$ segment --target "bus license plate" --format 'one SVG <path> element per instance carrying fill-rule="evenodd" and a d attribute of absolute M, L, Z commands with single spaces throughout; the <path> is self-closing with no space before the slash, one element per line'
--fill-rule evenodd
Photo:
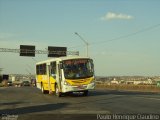
<path fill-rule="evenodd" d="M 86 87 L 81 85 L 77 87 L 80 89 L 84 89 Z"/>

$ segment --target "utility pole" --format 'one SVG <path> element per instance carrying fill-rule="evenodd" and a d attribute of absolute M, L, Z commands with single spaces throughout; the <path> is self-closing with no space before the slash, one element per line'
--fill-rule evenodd
<path fill-rule="evenodd" d="M 89 43 L 85 40 L 76 32 L 75 31 L 75 35 L 76 35 L 85 43 L 86 47 L 86 55 L 88 58 L 89 54 L 88 51 Z"/>
<path fill-rule="evenodd" d="M 1 76 L 1 72 L 3 71 L 3 68 L 0 68 L 0 74 Z"/>

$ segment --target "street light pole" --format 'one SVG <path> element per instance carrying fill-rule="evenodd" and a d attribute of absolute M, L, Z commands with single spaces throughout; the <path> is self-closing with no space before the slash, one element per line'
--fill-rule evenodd
<path fill-rule="evenodd" d="M 84 40 L 76 31 L 75 34 L 76 35 L 85 43 L 86 47 L 86 56 L 88 57 L 89 56 L 88 52 L 88 48 L 89 44 L 86 40 Z"/>

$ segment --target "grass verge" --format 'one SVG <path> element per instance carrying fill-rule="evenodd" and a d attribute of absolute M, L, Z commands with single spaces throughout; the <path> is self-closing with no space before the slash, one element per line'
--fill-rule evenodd
<path fill-rule="evenodd" d="M 96 88 L 99 88 L 111 90 L 119 90 L 134 91 L 149 92 L 160 92 L 160 87 L 158 87 L 155 85 L 134 85 L 128 84 L 130 85 L 126 84 L 114 84 L 110 85 L 104 84 L 98 84 L 97 83 Z"/>

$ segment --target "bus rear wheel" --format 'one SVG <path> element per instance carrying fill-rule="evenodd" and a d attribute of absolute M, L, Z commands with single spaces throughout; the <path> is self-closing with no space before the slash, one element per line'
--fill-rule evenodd
<path fill-rule="evenodd" d="M 57 83 L 55 86 L 55 95 L 59 97 L 61 97 L 61 91 L 60 93 Z"/>

